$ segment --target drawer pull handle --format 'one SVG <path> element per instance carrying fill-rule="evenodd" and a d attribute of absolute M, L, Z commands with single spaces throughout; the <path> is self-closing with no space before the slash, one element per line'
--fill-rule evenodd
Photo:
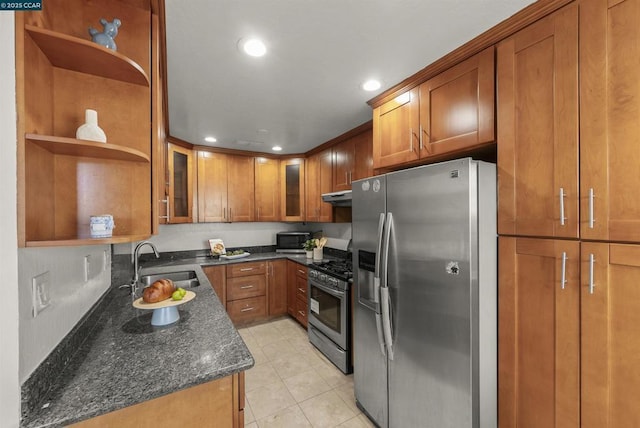
<path fill-rule="evenodd" d="M 241 309 L 241 312 L 246 312 L 254 310 L 254 308 L 252 307 L 247 308 Z"/>
<path fill-rule="evenodd" d="M 249 289 L 254 287 L 254 285 L 244 285 L 246 286 L 242 286 L 239 288 L 244 289 Z"/>
<path fill-rule="evenodd" d="M 298 272 L 303 275 L 305 275 L 305 271 L 298 269 Z"/>
<path fill-rule="evenodd" d="M 239 270 L 243 272 L 247 271 L 251 271 L 254 269 L 252 268 L 242 268 Z"/>
<path fill-rule="evenodd" d="M 298 292 L 299 291 L 302 293 L 306 294 L 306 290 L 302 288 L 298 288 Z"/>
<path fill-rule="evenodd" d="M 306 316 L 306 313 L 303 311 L 298 311 L 299 314 L 304 317 Z"/>

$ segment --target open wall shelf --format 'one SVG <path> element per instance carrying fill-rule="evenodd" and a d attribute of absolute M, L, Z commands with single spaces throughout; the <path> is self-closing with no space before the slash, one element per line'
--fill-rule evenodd
<path fill-rule="evenodd" d="M 25 139 L 45 149 L 54 154 L 96 158 L 103 159 L 118 160 L 136 162 L 150 162 L 149 156 L 137 150 L 123 146 L 107 143 L 96 142 L 71 138 L 32 134 L 26 134 Z"/>
<path fill-rule="evenodd" d="M 106 48 L 91 41 L 81 39 L 31 25 L 25 25 L 25 30 L 49 60 L 53 66 L 65 69 L 107 78 L 143 86 L 149 86 L 149 78 L 141 67 L 135 62 L 116 51 Z"/>

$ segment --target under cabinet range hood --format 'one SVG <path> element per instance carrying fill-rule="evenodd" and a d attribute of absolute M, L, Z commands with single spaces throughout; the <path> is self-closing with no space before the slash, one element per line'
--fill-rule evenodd
<path fill-rule="evenodd" d="M 346 206 L 350 207 L 352 202 L 352 190 L 344 190 L 346 191 L 341 191 L 330 193 L 322 194 L 322 198 L 324 202 L 328 202 L 335 206 Z"/>

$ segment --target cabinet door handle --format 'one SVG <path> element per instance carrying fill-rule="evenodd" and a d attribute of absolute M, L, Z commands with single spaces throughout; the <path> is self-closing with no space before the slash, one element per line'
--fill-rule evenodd
<path fill-rule="evenodd" d="M 244 285 L 246 286 L 242 286 L 239 288 L 244 289 L 249 289 L 254 287 L 254 285 Z"/>
<path fill-rule="evenodd" d="M 255 268 L 240 268 L 241 273 L 242 272 L 251 271 Z"/>
<path fill-rule="evenodd" d="M 563 251 L 562 256 L 562 262 L 561 281 L 561 288 L 565 290 L 565 284 L 567 283 L 566 276 L 566 269 L 567 253 Z"/>
<path fill-rule="evenodd" d="M 594 294 L 595 283 L 594 282 L 594 269 L 595 259 L 594 254 L 590 254 L 589 257 L 589 292 L 590 294 Z"/>
<path fill-rule="evenodd" d="M 298 312 L 302 317 L 306 317 L 306 313 L 303 311 L 298 311 Z"/>
<path fill-rule="evenodd" d="M 229 208 L 229 222 L 232 222 L 232 210 L 233 209 Z"/>
<path fill-rule="evenodd" d="M 345 171 L 345 181 L 348 185 L 349 182 L 348 173 L 349 172 Z"/>
<path fill-rule="evenodd" d="M 564 191 L 564 188 L 561 187 L 559 191 L 560 212 L 560 225 L 564 226 L 565 224 L 565 218 L 564 199 L 566 195 Z"/>
<path fill-rule="evenodd" d="M 349 184 L 351 184 L 353 180 L 352 179 L 352 171 L 349 171 Z"/>
<path fill-rule="evenodd" d="M 301 292 L 301 293 L 306 294 L 306 289 L 300 288 L 297 289 Z"/>
<path fill-rule="evenodd" d="M 419 138 L 419 147 L 422 152 L 424 146 L 423 145 L 423 129 L 422 124 L 420 124 L 419 131 L 420 131 Z"/>
<path fill-rule="evenodd" d="M 594 192 L 593 188 L 589 188 L 589 228 L 593 229 L 595 220 L 594 217 Z"/>
<path fill-rule="evenodd" d="M 254 310 L 254 308 L 253 307 L 249 307 L 247 308 L 241 309 L 241 312 L 246 312 Z"/>
<path fill-rule="evenodd" d="M 306 273 L 302 270 L 298 269 L 298 271 L 299 273 L 304 275 Z"/>
<path fill-rule="evenodd" d="M 226 207 L 224 207 L 223 210 L 223 219 L 225 222 L 227 218 L 226 211 Z"/>
<path fill-rule="evenodd" d="M 159 216 L 160 219 L 166 219 L 168 224 L 170 219 L 169 206 L 169 199 L 168 197 L 165 199 L 163 199 L 160 201 L 166 204 L 166 215 L 164 216 Z"/>

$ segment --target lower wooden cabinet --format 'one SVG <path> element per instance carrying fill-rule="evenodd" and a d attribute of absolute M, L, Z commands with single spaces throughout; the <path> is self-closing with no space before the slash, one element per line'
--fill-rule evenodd
<path fill-rule="evenodd" d="M 499 425 L 504 428 L 517 427 L 580 427 L 580 242 L 572 241 L 499 237 L 499 395 Z"/>
<path fill-rule="evenodd" d="M 287 260 L 272 260 L 267 263 L 267 279 L 268 301 L 268 313 L 270 316 L 283 315 L 287 313 Z"/>
<path fill-rule="evenodd" d="M 186 428 L 240 428 L 244 426 L 245 393 L 244 388 L 244 372 L 235 374 L 166 395 L 71 425 L 76 428 L 102 428 L 106 427 L 135 428 L 150 426 L 161 428 L 181 427 Z"/>
<path fill-rule="evenodd" d="M 501 427 L 574 427 L 593 428 L 640 427 L 640 407 L 637 399 L 640 395 L 640 245 L 570 241 L 545 239 L 499 237 L 499 419 Z"/>
<path fill-rule="evenodd" d="M 218 297 L 223 306 L 226 307 L 226 268 L 223 264 L 222 266 L 202 266 L 203 271 L 207 277 Z"/>
<path fill-rule="evenodd" d="M 227 266 L 227 286 L 226 293 L 227 299 L 226 306 L 228 315 L 234 323 L 245 323 L 267 316 L 266 262 L 262 261 L 260 262 L 250 262 L 234 264 Z"/>
<path fill-rule="evenodd" d="M 307 274 L 308 270 L 306 266 L 300 264 L 292 261 L 288 261 L 288 286 L 287 299 L 288 297 L 287 312 L 306 328 L 307 326 L 307 298 Z"/>
<path fill-rule="evenodd" d="M 581 427 L 589 428 L 640 427 L 640 406 L 637 401 L 640 396 L 640 245 L 582 242 L 581 315 L 581 412 Z"/>

